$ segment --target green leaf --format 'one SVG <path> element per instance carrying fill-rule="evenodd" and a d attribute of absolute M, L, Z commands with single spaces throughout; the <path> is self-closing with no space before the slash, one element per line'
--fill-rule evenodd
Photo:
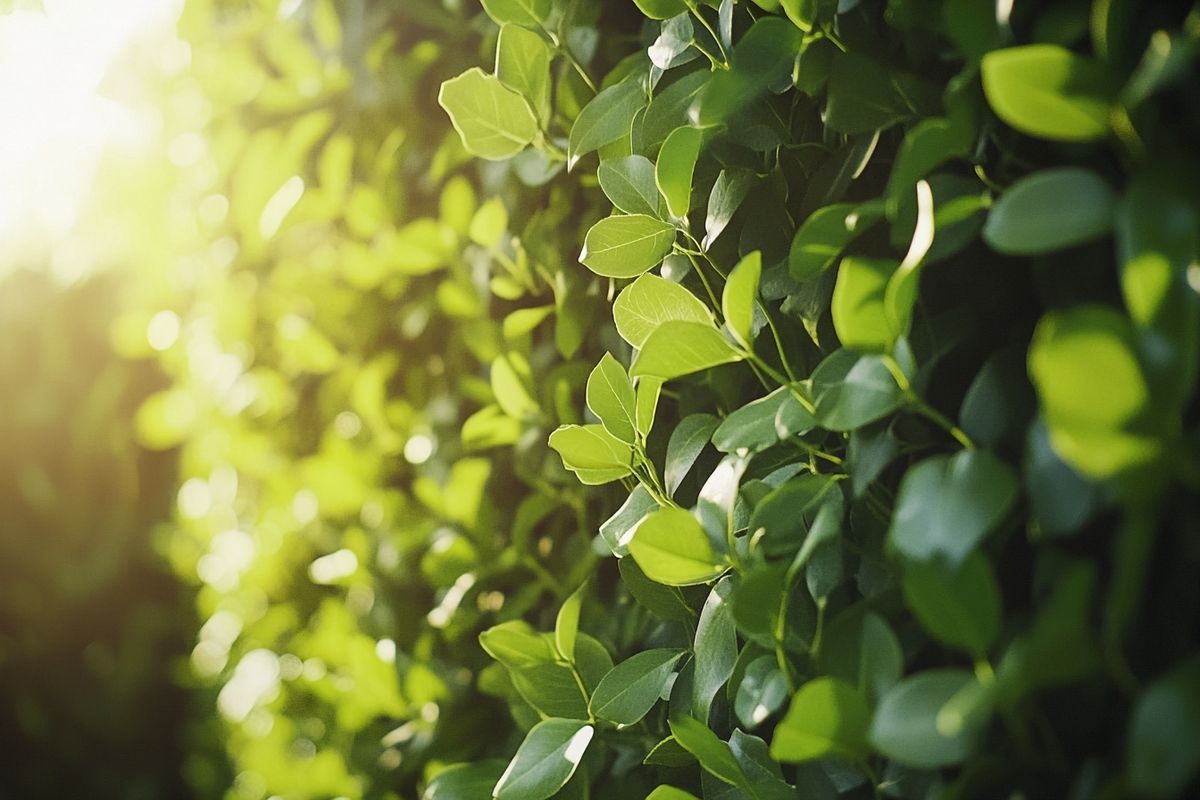
<path fill-rule="evenodd" d="M 766 720 L 779 709 L 788 698 L 788 687 L 786 678 L 778 666 L 774 656 L 766 655 L 757 658 L 747 667 L 736 692 L 734 707 L 736 716 L 748 729 L 753 729 Z"/>
<path fill-rule="evenodd" d="M 1018 484 L 1012 468 L 984 450 L 963 450 L 955 455 L 930 457 L 911 467 L 901 481 L 892 522 L 888 535 L 891 542 L 906 558 L 923 562 L 943 557 L 953 568 L 961 565 L 986 534 L 1001 522 L 1017 498 Z"/>
<path fill-rule="evenodd" d="M 1163 798 L 1179 796 L 1200 771 L 1200 661 L 1193 657 L 1149 685 L 1137 699 L 1130 722 L 1126 751 L 1126 769 L 1129 779 L 1129 788 L 1140 796 Z"/>
<path fill-rule="evenodd" d="M 541 721 L 530 730 L 492 792 L 495 800 L 547 800 L 562 788 L 572 776 L 587 749 L 594 733 L 593 727 L 579 720 L 553 719 Z"/>
<path fill-rule="evenodd" d="M 900 406 L 901 393 L 896 381 L 879 356 L 867 355 L 856 359 L 852 351 L 841 349 L 836 351 L 818 366 L 812 377 L 817 421 L 820 426 L 832 431 L 847 431 L 859 428 L 888 414 Z"/>
<path fill-rule="evenodd" d="M 1091 171 L 1075 167 L 1060 167 L 1031 174 L 1014 183 L 995 203 L 989 212 L 983 232 L 984 239 L 995 251 L 1015 255 L 1029 255 L 1056 251 L 1088 242 L 1107 234 L 1113 226 L 1116 201 L 1114 193 L 1105 181 Z"/>
<path fill-rule="evenodd" d="M 626 80 L 602 90 L 582 109 L 571 128 L 568 146 L 568 165 L 572 166 L 583 156 L 630 133 L 633 118 L 647 103 L 646 93 L 636 80 Z"/>
<path fill-rule="evenodd" d="M 600 185 L 605 194 L 615 207 L 628 214 L 659 216 L 660 197 L 655 177 L 655 165 L 648 159 L 640 155 L 632 155 L 621 158 L 604 160 L 599 164 L 598 177 Z"/>
<path fill-rule="evenodd" d="M 754 313 L 762 272 L 762 260 L 760 251 L 755 251 L 743 257 L 728 275 L 722 297 L 722 308 L 726 324 L 730 331 L 741 344 L 748 349 L 752 346 Z"/>
<path fill-rule="evenodd" d="M 496 358 L 491 365 L 490 374 L 492 390 L 498 404 L 507 415 L 515 419 L 526 420 L 537 416 L 541 409 L 531 393 L 532 375 L 530 365 L 524 356 L 515 351 Z"/>
<path fill-rule="evenodd" d="M 871 259 L 847 255 L 841 261 L 832 299 L 831 312 L 835 329 L 843 346 L 853 350 L 866 351 L 888 350 L 898 334 L 885 313 L 885 292 L 889 281 L 898 268 L 896 262 L 886 259 Z"/>
<path fill-rule="evenodd" d="M 578 588 L 564 601 L 557 614 L 554 633 L 554 643 L 558 653 L 562 658 L 570 662 L 574 662 L 575 648 L 579 625 L 580 614 L 587 584 L 585 583 Z"/>
<path fill-rule="evenodd" d="M 886 192 L 888 215 L 895 218 L 902 197 L 911 192 L 914 184 L 938 166 L 952 159 L 966 157 L 972 142 L 974 132 L 964 121 L 957 119 L 934 118 L 923 120 L 908 131 L 899 149 L 890 175 Z"/>
<path fill-rule="evenodd" d="M 683 747 L 694 755 L 704 769 L 724 782 L 741 787 L 747 786 L 749 781 L 727 743 L 721 740 L 703 723 L 691 717 L 681 717 L 668 721 L 674 737 Z"/>
<path fill-rule="evenodd" d="M 707 583 L 722 574 L 727 567 L 714 551 L 700 524 L 690 512 L 679 508 L 661 508 L 647 515 L 637 527 L 628 545 L 630 553 L 644 573 L 652 580 L 666 585 L 679 586 Z"/>
<path fill-rule="evenodd" d="M 632 463 L 632 449 L 630 445 L 614 437 L 602 425 L 591 424 L 583 426 L 571 425 L 561 426 L 549 436 L 549 446 L 561 455 L 565 468 L 574 471 L 582 483 L 589 484 L 607 483 L 629 474 Z"/>
<path fill-rule="evenodd" d="M 589 375 L 586 386 L 586 399 L 588 407 L 600 420 L 609 433 L 624 442 L 632 444 L 636 441 L 635 421 L 636 411 L 636 397 L 634 387 L 625 370 L 610 353 L 606 353 Z"/>
<path fill-rule="evenodd" d="M 685 652 L 678 649 L 659 648 L 637 653 L 614 667 L 600 682 L 593 693 L 589 710 L 595 717 L 620 725 L 633 725 L 642 719 L 656 703 L 674 672 L 674 667 Z"/>
<path fill-rule="evenodd" d="M 501 83 L 522 95 L 529 103 L 538 119 L 544 124 L 549 119 L 551 82 L 550 67 L 554 52 L 552 47 L 538 34 L 518 25 L 506 24 L 501 29 L 497 43 L 495 74 Z"/>
<path fill-rule="evenodd" d="M 992 51 L 983 57 L 981 67 L 983 86 L 988 102 L 999 117 L 1014 128 L 1029 135 L 1052 140 L 1084 142 L 1103 138 L 1108 132 L 1110 81 L 1102 65 L 1094 60 L 1075 54 L 1060 46 L 1049 44 L 1036 44 Z"/>
<path fill-rule="evenodd" d="M 904 679 L 890 690 L 882 699 L 872 721 L 870 732 L 871 745 L 886 757 L 906 766 L 922 769 L 934 769 L 959 763 L 970 754 L 978 730 L 986 720 L 989 712 L 986 701 L 978 697 L 979 685 L 970 673 L 962 670 L 940 669 L 922 672 Z M 960 696 L 976 700 L 965 709 L 960 709 L 951 702 Z"/>
<path fill-rule="evenodd" d="M 665 620 L 686 621 L 690 624 L 694 624 L 698 615 L 694 608 L 704 594 L 704 586 L 682 587 L 664 585 L 650 580 L 641 569 L 634 558 L 623 558 L 617 563 L 623 583 L 638 603 L 656 616 Z"/>
<path fill-rule="evenodd" d="M 669 134 L 681 126 L 691 124 L 688 113 L 698 94 L 708 85 L 711 73 L 706 70 L 699 70 L 690 73 L 669 85 L 656 94 L 647 107 L 642 122 L 637 148 L 639 152 L 653 153 Z"/>
<path fill-rule="evenodd" d="M 614 555 L 621 558 L 628 553 L 628 541 L 637 524 L 649 513 L 659 507 L 657 503 L 645 488 L 639 482 L 623 505 L 607 520 L 600 526 L 599 533 Z"/>
<path fill-rule="evenodd" d="M 691 112 L 694 123 L 700 126 L 720 124 L 765 93 L 774 84 L 790 74 L 802 41 L 802 33 L 788 21 L 776 16 L 766 15 L 757 20 L 738 42 L 733 51 L 731 69 L 717 71 L 711 77 Z"/>
<path fill-rule="evenodd" d="M 727 576 L 714 585 L 702 609 L 693 642 L 694 668 L 692 699 L 692 714 L 702 721 L 707 721 L 714 698 L 729 680 L 733 673 L 737 658 L 737 635 L 729 601 L 734 588 L 732 579 Z"/>
<path fill-rule="evenodd" d="M 756 179 L 755 174 L 744 169 L 722 169 L 714 183 L 709 196 L 705 224 L 705 235 L 701 247 L 707 251 L 728 225 L 748 194 Z"/>
<path fill-rule="evenodd" d="M 805 474 L 784 483 L 769 493 L 759 501 L 750 518 L 747 528 L 752 535 L 757 535 L 760 530 L 764 532 L 760 545 L 766 554 L 775 556 L 794 552 L 802 546 L 820 508 L 828 502 L 841 502 L 841 497 L 835 482 L 825 475 Z"/>
<path fill-rule="evenodd" d="M 977 659 L 985 658 L 1000 631 L 1002 609 L 999 585 L 989 560 L 981 553 L 972 552 L 956 570 L 939 563 L 912 563 L 905 566 L 902 586 L 906 603 L 923 626 L 933 637 L 946 644 L 963 650 Z"/>
<path fill-rule="evenodd" d="M 636 398 L 637 396 L 635 426 L 643 438 L 648 437 L 652 428 L 656 413 L 658 399 L 660 395 L 663 381 L 661 379 L 647 376 L 643 376 L 637 380 L 636 389 Z"/>
<path fill-rule="evenodd" d="M 676 219 L 685 219 L 690 206 L 693 174 L 699 154 L 703 136 L 700 130 L 689 126 L 685 126 L 677 129 L 667 136 L 660 150 L 655 170 L 656 185 L 666 202 L 669 214 Z"/>
<path fill-rule="evenodd" d="M 662 324 L 652 332 L 635 358 L 630 370 L 631 376 L 650 376 L 668 380 L 723 364 L 740 361 L 743 357 L 712 324 L 682 321 L 670 321 Z"/>
<path fill-rule="evenodd" d="M 422 796 L 422 800 L 490 800 L 493 788 L 505 770 L 505 762 L 498 759 L 486 759 L 470 763 L 454 764 L 439 772 L 429 784 Z"/>
<path fill-rule="evenodd" d="M 771 756 L 780 761 L 794 763 L 829 757 L 853 760 L 866 756 L 866 737 L 870 716 L 866 701 L 855 687 L 836 678 L 822 677 L 805 683 L 792 698 L 788 712 L 774 732 L 770 752 Z"/>
<path fill-rule="evenodd" d="M 874 613 L 857 609 L 851 609 L 838 616 L 829 626 L 820 653 L 819 665 L 821 672 L 848 682 L 873 701 L 879 698 L 898 681 L 903 673 L 903 654 L 899 640 L 883 618 Z"/>
<path fill-rule="evenodd" d="M 1048 314 L 1037 327 L 1029 353 L 1029 371 L 1040 400 L 1054 449 L 1068 464 L 1093 479 L 1107 478 L 1157 459 L 1162 443 L 1153 434 L 1150 390 L 1137 355 L 1135 336 L 1127 319 L 1113 310 L 1094 305 Z"/>
<path fill-rule="evenodd" d="M 664 472 L 664 485 L 668 494 L 673 495 L 702 452 L 720 423 L 719 419 L 713 415 L 701 413 L 688 415 L 682 419 L 672 432 L 667 447 Z"/>
<path fill-rule="evenodd" d="M 646 800 L 698 800 L 695 796 L 690 793 L 669 785 L 663 785 L 656 788 L 647 796 Z"/>
<path fill-rule="evenodd" d="M 884 294 L 884 312 L 893 337 L 886 345 L 890 348 L 894 343 L 895 338 L 908 335 L 912 319 L 912 311 L 917 299 L 921 272 L 934 240 L 935 230 L 933 194 L 929 183 L 921 179 L 916 185 L 918 215 L 908 252 L 887 283 Z"/>
<path fill-rule="evenodd" d="M 552 0 L 480 0 L 486 12 L 497 24 L 502 25 L 509 23 L 534 27 L 539 27 L 548 20 L 552 10 Z"/>
<path fill-rule="evenodd" d="M 503 85 L 495 76 L 488 75 L 478 68 L 473 68 L 443 83 L 439 93 L 439 104 L 446 110 L 467 151 L 479 157 L 491 160 L 501 160 L 518 154 L 538 136 L 537 120 L 522 96 Z"/>
<path fill-rule="evenodd" d="M 664 221 L 642 214 L 612 216 L 602 219 L 588 230 L 579 261 L 600 276 L 619 278 L 631 278 L 641 275 L 661 262 L 670 251 L 675 240 L 676 229 Z"/>
<path fill-rule="evenodd" d="M 828 88 L 828 98 L 825 114 L 825 123 L 831 130 L 850 135 L 869 133 L 884 129 L 915 114 L 904 94 L 900 91 L 893 71 L 874 60 L 851 51 L 839 55 L 833 62 Z"/>
<path fill-rule="evenodd" d="M 613 317 L 619 334 L 634 348 L 642 348 L 652 332 L 664 323 L 671 321 L 682 321 L 698 323 L 712 327 L 712 316 L 706 305 L 687 289 L 673 282 L 652 274 L 646 274 L 639 277 L 619 294 L 613 305 Z"/>
<path fill-rule="evenodd" d="M 633 0 L 637 7 L 648 18 L 658 20 L 665 20 L 687 12 L 689 7 L 684 0 Z"/>
<path fill-rule="evenodd" d="M 831 266 L 849 244 L 872 227 L 881 217 L 876 206 L 865 204 L 843 203 L 823 207 L 812 213 L 802 224 L 794 236 L 789 253 L 789 271 L 794 280 L 803 281 L 819 275 Z"/>
<path fill-rule="evenodd" d="M 782 437 L 777 422 L 783 420 L 786 426 L 785 430 L 795 434 L 815 426 L 815 421 L 788 387 L 781 387 L 765 397 L 757 399 L 734 411 L 723 420 L 712 436 L 713 443 L 721 452 L 730 453 L 743 449 L 753 452 L 758 452 L 776 444 Z"/>
<path fill-rule="evenodd" d="M 553 649 L 545 638 L 522 620 L 513 620 L 493 626 L 479 635 L 480 644 L 491 657 L 510 669 L 518 669 L 550 663 L 556 659 Z"/>

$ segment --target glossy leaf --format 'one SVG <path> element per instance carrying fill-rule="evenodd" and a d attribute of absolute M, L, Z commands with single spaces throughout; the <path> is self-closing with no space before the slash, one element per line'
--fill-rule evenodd
<path fill-rule="evenodd" d="M 762 254 L 756 251 L 744 257 L 729 273 L 722 297 L 722 309 L 726 325 L 743 347 L 751 348 L 753 339 L 753 324 L 755 308 L 758 301 L 758 293 L 762 272 Z"/>
<path fill-rule="evenodd" d="M 590 711 L 595 717 L 620 725 L 633 725 L 643 718 L 658 700 L 684 651 L 673 649 L 659 648 L 639 652 L 614 667 L 599 683 L 592 695 Z"/>
<path fill-rule="evenodd" d="M 572 777 L 594 734 L 593 727 L 579 720 L 553 719 L 541 721 L 530 730 L 510 763 L 493 790 L 495 800 L 545 800 L 553 796 Z"/>
<path fill-rule="evenodd" d="M 741 360 L 743 357 L 716 328 L 709 324 L 685 321 L 669 321 L 657 326 L 645 341 L 641 350 L 635 358 L 629 373 L 634 376 L 649 376 L 667 380 L 724 364 Z"/>
<path fill-rule="evenodd" d="M 618 331 L 629 344 L 636 348 L 643 347 L 650 334 L 661 325 L 670 321 L 696 322 L 712 327 L 712 316 L 706 305 L 688 290 L 678 284 L 652 274 L 641 276 L 620 293 L 613 305 L 613 317 Z"/>
<path fill-rule="evenodd" d="M 631 278 L 639 276 L 659 264 L 670 251 L 675 239 L 676 230 L 671 225 L 648 215 L 633 214 L 610 216 L 597 222 L 587 233 L 579 261 L 598 275 L 617 278 Z"/>
<path fill-rule="evenodd" d="M 855 687 L 836 678 L 822 677 L 806 683 L 793 695 L 788 712 L 775 731 L 771 744 L 771 757 L 784 762 L 802 762 L 822 758 L 832 757 L 852 760 L 864 756 L 866 751 L 866 738 L 870 716 L 866 701 Z"/>
<path fill-rule="evenodd" d="M 691 127 L 681 127 L 672 132 L 666 139 L 661 147 L 655 169 L 656 184 L 666 203 L 668 211 L 673 218 L 680 219 L 685 218 L 689 209 L 691 200 L 693 174 L 700 151 L 702 140 L 701 130 Z"/>
<path fill-rule="evenodd" d="M 626 80 L 600 91 L 582 110 L 571 128 L 568 149 L 568 162 L 573 165 L 578 159 L 630 133 L 632 121 L 636 113 L 647 105 L 647 98 L 644 89 L 635 80 Z"/>
<path fill-rule="evenodd" d="M 615 207 L 628 214 L 636 214 L 654 216 L 659 216 L 660 197 L 655 178 L 655 166 L 650 160 L 640 155 L 633 155 L 616 159 L 607 159 L 601 162 L 597 173 L 602 190 Z"/>
<path fill-rule="evenodd" d="M 1089 141 L 1104 137 L 1108 131 L 1108 78 L 1100 64 L 1056 45 L 1037 44 L 995 50 L 984 56 L 981 67 L 984 90 L 990 105 L 1000 118 L 1021 132 L 1042 138 L 1063 141 Z"/>
<path fill-rule="evenodd" d="M 677 508 L 662 508 L 651 513 L 638 525 L 628 546 L 630 554 L 648 577 L 657 582 L 674 586 L 690 585 L 708 582 L 723 573 L 727 567 L 717 555 L 696 518 L 685 510 Z"/>

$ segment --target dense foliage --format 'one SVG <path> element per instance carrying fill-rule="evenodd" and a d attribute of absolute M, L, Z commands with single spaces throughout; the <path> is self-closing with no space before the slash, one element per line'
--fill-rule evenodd
<path fill-rule="evenodd" d="M 176 512 L 159 541 L 176 574 L 194 586 L 202 624 L 189 660 L 194 680 L 212 691 L 232 772 L 198 749 L 185 770 L 197 794 L 230 798 L 541 798 L 1170 797 L 1195 792 L 1200 761 L 1200 411 L 1195 394 L 1200 337 L 1200 10 L 1122 0 L 1010 3 L 922 0 L 483 0 L 187 2 L 180 25 L 191 59 L 162 115 L 182 171 L 161 211 L 189 252 L 139 251 L 118 336 L 126 356 L 154 356 L 172 382 L 141 405 L 135 425 L 145 447 L 179 453 Z"/>

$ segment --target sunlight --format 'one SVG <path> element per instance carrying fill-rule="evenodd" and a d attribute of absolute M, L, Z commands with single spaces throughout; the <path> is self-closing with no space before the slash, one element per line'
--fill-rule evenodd
<path fill-rule="evenodd" d="M 5 118 L 0 126 L 0 241 L 7 260 L 42 251 L 70 231 L 90 188 L 99 158 L 107 145 L 138 133 L 134 115 L 102 95 L 102 81 L 126 45 L 139 35 L 161 27 L 174 18 L 178 0 L 121 0 L 101 3 L 94 0 L 44 0 L 45 11 L 19 11 L 0 17 L 0 107 Z"/>

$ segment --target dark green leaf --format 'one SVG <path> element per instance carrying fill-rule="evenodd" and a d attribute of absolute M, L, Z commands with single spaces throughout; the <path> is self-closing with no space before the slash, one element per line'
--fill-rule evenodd
<path fill-rule="evenodd" d="M 543 720 L 531 729 L 494 789 L 493 796 L 496 800 L 548 800 L 570 779 L 587 749 L 594 732 L 593 727 L 579 720 L 553 719 Z"/>

